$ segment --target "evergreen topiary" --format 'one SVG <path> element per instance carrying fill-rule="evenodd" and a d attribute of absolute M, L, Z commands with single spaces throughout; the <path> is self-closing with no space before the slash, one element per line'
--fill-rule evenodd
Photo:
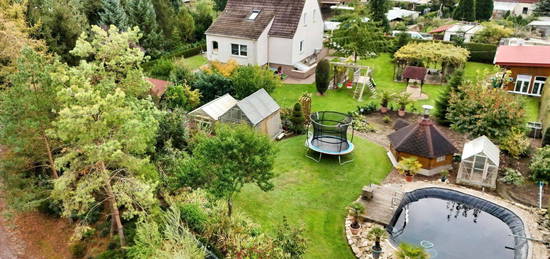
<path fill-rule="evenodd" d="M 293 129 L 294 133 L 298 134 L 302 134 L 305 132 L 304 121 L 304 116 L 301 107 L 300 103 L 296 103 L 294 106 L 291 120 L 293 124 Z"/>
<path fill-rule="evenodd" d="M 330 70 L 330 66 L 329 62 L 325 59 L 323 59 L 317 64 L 315 78 L 316 88 L 318 92 L 322 95 L 328 90 L 328 88 L 330 80 L 329 76 Z"/>

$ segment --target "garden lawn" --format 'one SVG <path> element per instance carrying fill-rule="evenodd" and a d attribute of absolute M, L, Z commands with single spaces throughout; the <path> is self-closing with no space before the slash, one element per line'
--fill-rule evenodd
<path fill-rule="evenodd" d="M 198 69 L 202 66 L 206 64 L 208 64 L 208 62 L 207 58 L 202 55 L 199 55 L 201 54 L 186 58 L 181 58 L 183 59 L 183 63 L 187 65 L 189 69 L 194 70 Z"/>
<path fill-rule="evenodd" d="M 384 148 L 357 137 L 354 140 L 356 148 L 353 154 L 354 161 L 345 165 L 339 166 L 337 158 L 331 158 L 323 159 L 319 164 L 305 157 L 304 136 L 298 136 L 277 143 L 279 150 L 274 169 L 277 176 L 274 180 L 275 189 L 269 192 L 262 192 L 257 186 L 247 185 L 235 200 L 236 212 L 243 212 L 251 217 L 267 231 L 271 231 L 281 222 L 283 217 L 287 217 L 290 223 L 294 225 L 303 225 L 308 242 L 308 248 L 305 258 L 354 258 L 344 236 L 344 220 L 347 213 L 346 206 L 359 197 L 362 186 L 372 183 L 380 183 L 390 171 L 391 167 Z"/>

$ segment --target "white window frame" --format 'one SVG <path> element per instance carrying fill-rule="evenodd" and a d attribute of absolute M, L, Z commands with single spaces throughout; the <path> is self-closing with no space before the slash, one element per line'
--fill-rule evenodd
<path fill-rule="evenodd" d="M 532 89 L 532 93 L 530 94 L 537 96 L 541 96 L 543 88 L 544 88 L 547 77 L 543 76 L 534 76 L 534 80 Z M 536 92 L 534 92 L 535 88 L 538 83 L 538 91 Z M 542 80 L 537 80 L 537 78 L 545 78 Z"/>
<path fill-rule="evenodd" d="M 446 156 L 441 156 L 436 158 L 436 162 L 440 163 L 438 162 L 444 162 L 446 160 Z"/>
<path fill-rule="evenodd" d="M 532 76 L 528 75 L 518 74 L 514 83 L 514 88 L 511 92 L 515 93 L 528 95 L 529 93 L 529 88 L 531 84 Z M 518 82 L 522 82 L 521 83 L 519 90 L 517 89 L 518 85 Z M 526 86 L 526 90 L 525 88 Z"/>
<path fill-rule="evenodd" d="M 260 10 L 253 10 L 250 15 L 249 15 L 247 19 L 252 21 L 256 19 L 260 13 Z"/>
<path fill-rule="evenodd" d="M 231 54 L 232 56 L 243 57 L 247 57 L 248 55 L 248 49 L 247 45 L 239 44 L 235 43 L 231 43 Z M 233 48 L 236 44 L 237 48 L 238 53 L 237 54 L 233 53 Z M 245 53 L 243 56 L 243 52 Z M 244 48 L 244 52 L 243 50 Z"/>

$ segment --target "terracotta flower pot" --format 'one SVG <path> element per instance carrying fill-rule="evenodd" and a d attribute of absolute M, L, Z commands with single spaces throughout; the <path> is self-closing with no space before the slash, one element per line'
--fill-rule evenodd
<path fill-rule="evenodd" d="M 358 228 L 354 228 L 353 226 L 354 225 L 350 226 L 350 228 L 352 235 L 356 235 L 358 234 L 360 230 L 360 225 Z"/>
<path fill-rule="evenodd" d="M 399 109 L 398 112 L 398 116 L 403 117 L 404 117 L 406 113 L 405 110 L 403 110 Z"/>
<path fill-rule="evenodd" d="M 388 108 L 383 106 L 380 107 L 380 112 L 383 113 L 387 113 L 388 112 Z"/>
<path fill-rule="evenodd" d="M 405 179 L 407 182 L 412 182 L 414 178 L 414 176 L 412 175 L 407 175 L 406 174 Z"/>

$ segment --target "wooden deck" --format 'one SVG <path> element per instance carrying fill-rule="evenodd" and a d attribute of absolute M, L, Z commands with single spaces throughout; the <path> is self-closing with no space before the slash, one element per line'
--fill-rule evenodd
<path fill-rule="evenodd" d="M 376 223 L 385 226 L 389 225 L 391 220 L 403 198 L 403 194 L 398 186 L 380 186 L 376 185 L 374 188 L 374 198 L 368 201 L 360 198 L 358 201 L 364 205 L 366 209 L 362 216 L 364 220 Z"/>

